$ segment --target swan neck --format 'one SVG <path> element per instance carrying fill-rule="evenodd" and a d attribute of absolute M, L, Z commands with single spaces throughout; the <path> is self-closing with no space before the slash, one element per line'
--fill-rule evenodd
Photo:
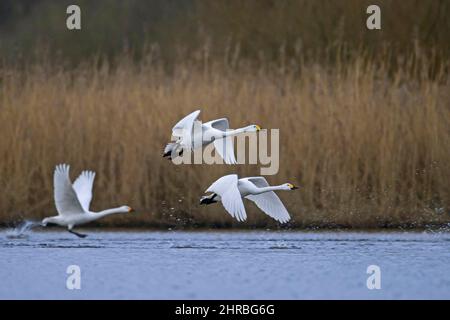
<path fill-rule="evenodd" d="M 258 192 L 259 194 L 268 192 L 281 190 L 285 190 L 283 185 L 278 185 L 280 186 L 274 186 L 262 187 L 258 189 Z"/>
<path fill-rule="evenodd" d="M 118 207 L 116 208 L 107 209 L 99 212 L 94 213 L 99 217 L 97 218 L 100 218 L 117 213 L 121 213 L 122 211 L 120 207 Z"/>
<path fill-rule="evenodd" d="M 246 132 L 247 128 L 246 127 L 244 128 L 232 129 L 225 132 L 224 133 L 224 137 L 233 136 L 238 135 L 238 134 Z"/>

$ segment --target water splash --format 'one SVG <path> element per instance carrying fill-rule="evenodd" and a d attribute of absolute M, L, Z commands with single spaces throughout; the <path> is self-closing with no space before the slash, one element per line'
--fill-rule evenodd
<path fill-rule="evenodd" d="M 42 225 L 40 223 L 35 221 L 25 220 L 14 228 L 13 229 L 9 229 L 6 233 L 6 237 L 10 239 L 23 239 L 28 237 L 28 232 L 34 227 Z"/>

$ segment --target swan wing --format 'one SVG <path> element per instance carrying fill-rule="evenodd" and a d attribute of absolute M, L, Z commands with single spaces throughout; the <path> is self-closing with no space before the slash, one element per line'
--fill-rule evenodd
<path fill-rule="evenodd" d="M 224 207 L 228 213 L 239 221 L 245 221 L 247 217 L 244 205 L 242 199 L 241 195 L 238 188 L 238 176 L 234 174 L 222 177 L 213 183 L 205 192 L 213 192 L 217 194 L 221 197 L 221 201 Z"/>
<path fill-rule="evenodd" d="M 270 186 L 266 179 L 265 178 L 260 176 L 255 176 L 257 177 L 250 177 L 240 179 L 243 180 L 247 181 L 251 183 L 255 186 L 259 188 L 269 187 Z"/>
<path fill-rule="evenodd" d="M 199 122 L 197 119 L 200 113 L 200 110 L 196 110 L 182 119 L 173 127 L 172 131 L 172 135 L 179 138 L 179 141 L 182 146 L 188 150 L 192 150 L 193 138 L 193 131 L 195 122 Z"/>
<path fill-rule="evenodd" d="M 237 162 L 235 158 L 234 149 L 233 137 L 229 136 L 221 139 L 214 139 L 214 146 L 216 151 L 224 160 L 226 164 L 236 164 Z M 220 118 L 222 119 L 213 120 L 208 122 L 204 124 L 204 126 L 219 130 L 225 132 L 229 129 L 229 123 L 227 118 Z"/>
<path fill-rule="evenodd" d="M 290 216 L 287 210 L 275 192 L 271 191 L 255 195 L 247 195 L 246 198 L 252 201 L 265 213 L 269 216 L 278 221 L 282 223 L 288 222 L 290 220 Z M 257 187 L 265 187 L 270 186 L 264 177 L 252 177 L 245 179 L 252 183 Z"/>
<path fill-rule="evenodd" d="M 187 126 L 191 125 L 193 121 L 195 121 L 200 113 L 200 110 L 197 110 L 193 112 L 186 116 L 177 123 L 172 129 L 172 131 L 178 130 L 179 129 L 183 129 Z"/>
<path fill-rule="evenodd" d="M 234 150 L 233 137 L 229 136 L 221 139 L 215 139 L 213 143 L 216 151 L 224 160 L 226 164 L 236 164 L 237 162 L 235 158 Z"/>
<path fill-rule="evenodd" d="M 92 199 L 92 193 L 93 185 L 95 177 L 95 172 L 91 171 L 83 171 L 73 184 L 73 188 L 76 193 L 80 203 L 84 210 L 87 212 L 89 211 L 90 203 Z"/>
<path fill-rule="evenodd" d="M 222 119 L 218 119 L 207 122 L 202 125 L 206 126 L 222 131 L 227 131 L 229 128 L 229 123 L 227 118 L 220 118 Z"/>
<path fill-rule="evenodd" d="M 61 164 L 56 167 L 54 173 L 54 195 L 55 205 L 57 209 L 59 215 L 63 216 L 65 215 L 78 214 L 86 212 L 85 211 L 82 206 L 73 187 L 69 177 L 69 172 L 70 166 L 65 164 Z"/>

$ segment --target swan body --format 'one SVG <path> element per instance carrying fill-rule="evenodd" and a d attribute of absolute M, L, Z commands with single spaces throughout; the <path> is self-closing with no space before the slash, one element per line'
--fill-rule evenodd
<path fill-rule="evenodd" d="M 54 173 L 54 197 L 55 205 L 59 216 L 44 218 L 41 225 L 45 226 L 49 223 L 67 227 L 68 231 L 80 237 L 86 236 L 73 231 L 74 226 L 85 224 L 109 215 L 117 213 L 125 213 L 134 211 L 128 206 L 123 206 L 105 210 L 98 212 L 93 212 L 89 210 L 90 203 L 92 199 L 92 190 L 95 177 L 95 173 L 91 171 L 83 171 L 72 185 L 69 175 L 70 165 L 62 164 L 56 166 Z"/>
<path fill-rule="evenodd" d="M 193 150 L 207 145 L 213 143 L 216 151 L 224 160 L 228 164 L 235 164 L 236 162 L 232 137 L 239 134 L 247 132 L 255 132 L 262 129 L 257 125 L 251 125 L 237 129 L 230 129 L 228 119 L 224 118 L 213 120 L 202 124 L 198 119 L 201 110 L 197 110 L 186 116 L 175 125 L 172 130 L 172 135 L 177 138 L 176 142 L 173 142 L 166 145 L 163 156 L 171 159 L 182 155 L 184 151 L 189 152 Z"/>
<path fill-rule="evenodd" d="M 278 186 L 270 186 L 264 177 L 251 177 L 239 179 L 236 174 L 231 174 L 220 178 L 211 185 L 205 192 L 211 192 L 212 194 L 205 196 L 200 199 L 200 204 L 209 204 L 221 202 L 228 213 L 239 221 L 245 221 L 247 217 L 242 197 L 252 201 L 265 213 L 274 219 L 282 223 L 290 221 L 290 215 L 277 195 L 275 191 L 299 189 L 290 183 L 286 183 Z"/>

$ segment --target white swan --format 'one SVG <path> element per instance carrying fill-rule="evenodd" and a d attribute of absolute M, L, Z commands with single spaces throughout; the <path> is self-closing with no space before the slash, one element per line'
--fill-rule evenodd
<path fill-rule="evenodd" d="M 217 119 L 202 124 L 198 119 L 201 110 L 197 110 L 186 116 L 175 125 L 172 130 L 172 135 L 177 138 L 176 142 L 170 143 L 166 145 L 163 156 L 171 159 L 182 155 L 184 151 L 189 152 L 197 148 L 213 143 L 216 151 L 224 160 L 228 164 L 235 164 L 236 162 L 232 137 L 238 134 L 248 132 L 254 132 L 262 129 L 257 125 L 252 125 L 234 130 L 229 128 L 229 121 L 225 118 Z"/>
<path fill-rule="evenodd" d="M 95 176 L 95 172 L 89 171 L 83 171 L 72 185 L 69 175 L 70 166 L 65 164 L 61 164 L 56 166 L 54 173 L 54 198 L 58 216 L 49 217 L 42 220 L 43 227 L 50 223 L 68 227 L 69 232 L 84 238 L 86 235 L 78 233 L 72 230 L 74 226 L 87 223 L 115 213 L 124 213 L 134 211 L 128 206 L 123 206 L 97 212 L 90 212 L 89 208 L 92 197 L 92 190 Z"/>
<path fill-rule="evenodd" d="M 232 174 L 221 177 L 210 186 L 205 192 L 212 192 L 212 194 L 205 196 L 200 199 L 200 204 L 209 204 L 221 201 L 226 211 L 239 221 L 245 221 L 247 217 L 244 205 L 242 199 L 244 197 L 252 201 L 265 213 L 279 222 L 284 223 L 290 220 L 289 214 L 281 201 L 274 191 L 281 190 L 292 190 L 299 189 L 290 183 L 286 183 L 278 186 L 270 186 L 264 177 L 251 177 L 238 179 L 237 174 Z"/>

